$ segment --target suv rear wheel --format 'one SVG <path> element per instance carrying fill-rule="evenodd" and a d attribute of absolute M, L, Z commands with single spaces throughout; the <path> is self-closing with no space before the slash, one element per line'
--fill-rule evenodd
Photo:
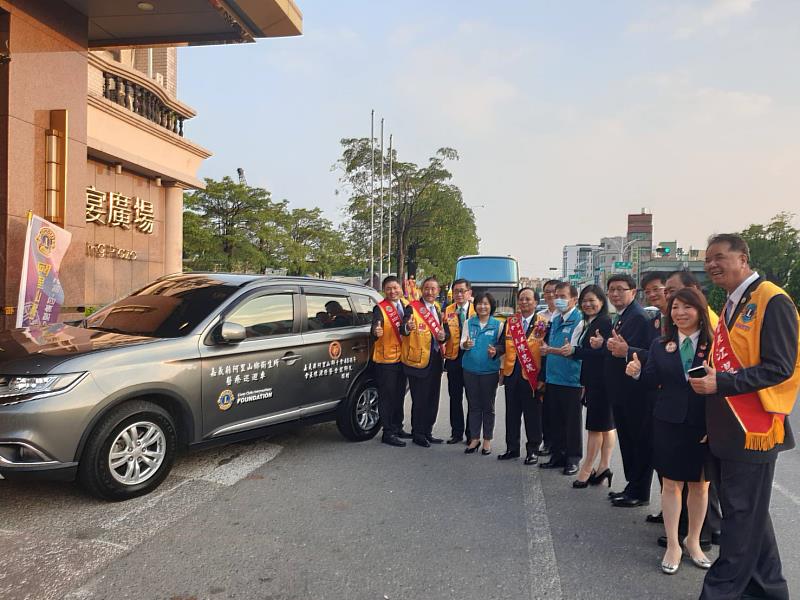
<path fill-rule="evenodd" d="M 337 415 L 337 425 L 339 430 L 344 437 L 352 441 L 363 441 L 373 438 L 380 429 L 380 420 L 378 408 L 378 391 L 377 384 L 372 380 L 364 379 L 352 388 L 347 398 L 339 405 Z"/>
<path fill-rule="evenodd" d="M 175 456 L 177 441 L 176 429 L 171 415 L 165 410 L 152 402 L 138 400 L 126 403 L 114 409 L 100 421 L 92 432 L 80 461 L 78 476 L 80 482 L 91 494 L 110 500 L 122 500 L 149 493 L 163 481 L 171 469 Z"/>

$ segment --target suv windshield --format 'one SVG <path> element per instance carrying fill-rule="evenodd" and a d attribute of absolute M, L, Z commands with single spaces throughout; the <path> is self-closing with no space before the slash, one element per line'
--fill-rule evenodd
<path fill-rule="evenodd" d="M 133 335 L 163 338 L 180 337 L 188 334 L 226 299 L 237 290 L 237 286 L 211 277 L 201 276 L 187 276 L 187 277 L 154 282 L 130 295 L 107 306 L 87 318 L 85 323 L 87 328 Z"/>

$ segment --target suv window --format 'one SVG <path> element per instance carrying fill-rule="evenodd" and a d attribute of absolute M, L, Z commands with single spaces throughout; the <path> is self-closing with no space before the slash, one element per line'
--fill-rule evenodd
<path fill-rule="evenodd" d="M 347 297 L 339 296 L 306 295 L 306 300 L 308 329 L 312 331 L 326 329 L 332 329 L 353 326 L 353 312 Z"/>
<path fill-rule="evenodd" d="M 294 314 L 292 294 L 274 294 L 248 299 L 225 318 L 228 321 L 237 323 L 245 327 L 248 339 L 261 337 L 278 335 L 291 333 L 293 328 Z"/>
<path fill-rule="evenodd" d="M 370 296 L 355 294 L 354 293 L 353 298 L 355 304 L 356 318 L 357 325 L 371 324 L 372 320 L 372 315 L 373 309 L 376 304 L 375 300 Z"/>

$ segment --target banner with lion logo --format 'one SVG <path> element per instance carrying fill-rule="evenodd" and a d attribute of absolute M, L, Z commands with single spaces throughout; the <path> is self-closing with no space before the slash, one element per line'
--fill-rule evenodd
<path fill-rule="evenodd" d="M 64 292 L 58 276 L 60 265 L 71 241 L 71 233 L 33 214 L 28 221 L 18 304 L 16 326 L 21 327 L 47 325 L 57 321 L 61 307 L 64 301 Z"/>

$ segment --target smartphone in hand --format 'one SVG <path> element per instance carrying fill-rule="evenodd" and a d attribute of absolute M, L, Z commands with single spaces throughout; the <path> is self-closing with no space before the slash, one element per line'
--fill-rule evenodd
<path fill-rule="evenodd" d="M 691 378 L 701 378 L 706 376 L 706 372 L 705 367 L 701 365 L 690 369 L 687 371 L 687 375 Z"/>

